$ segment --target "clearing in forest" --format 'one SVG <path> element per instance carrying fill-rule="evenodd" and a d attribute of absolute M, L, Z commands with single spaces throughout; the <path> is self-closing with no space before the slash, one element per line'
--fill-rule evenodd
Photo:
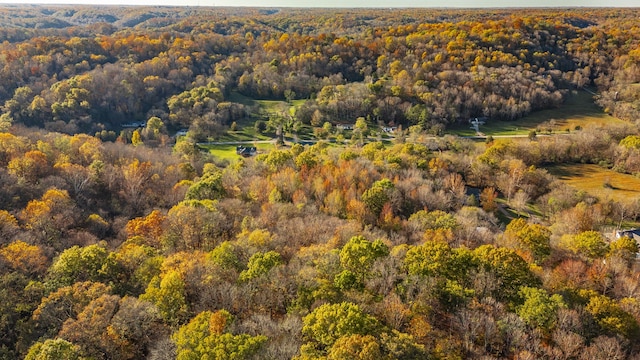
<path fill-rule="evenodd" d="M 636 200 L 640 197 L 640 178 L 636 177 L 632 175 L 619 173 L 593 164 L 567 164 L 565 165 L 557 165 L 546 168 L 549 172 L 557 177 L 562 181 L 578 189 L 586 192 L 601 199 L 612 199 L 616 201 L 629 202 Z"/>
<path fill-rule="evenodd" d="M 232 92 L 228 100 L 245 105 L 250 115 L 236 122 L 236 130 L 228 130 L 225 134 L 220 136 L 216 141 L 221 142 L 238 142 L 271 140 L 274 138 L 274 134 L 261 133 L 256 129 L 255 124 L 258 121 L 267 121 L 269 116 L 273 114 L 284 114 L 288 113 L 293 116 L 296 108 L 302 105 L 307 100 L 294 100 L 289 103 L 285 101 L 275 100 L 257 100 L 243 95 L 236 92 Z M 310 129 L 303 128 L 305 133 L 311 133 Z M 302 133 L 300 137 L 304 137 Z"/>
<path fill-rule="evenodd" d="M 594 103 L 592 94 L 586 91 L 573 91 L 559 108 L 536 111 L 518 120 L 510 121 L 489 120 L 485 124 L 480 126 L 480 131 L 487 135 L 498 136 L 521 135 L 527 135 L 530 131 L 534 130 L 541 134 L 564 132 L 572 132 L 578 129 L 593 126 L 600 126 L 623 123 L 623 121 L 606 113 Z M 451 130 L 452 133 L 462 136 L 475 136 L 475 132 L 466 124 Z"/>
<path fill-rule="evenodd" d="M 231 162 L 235 161 L 241 158 L 242 156 L 237 154 L 237 146 L 256 147 L 257 151 L 257 154 L 264 153 L 268 152 L 274 149 L 274 143 L 268 143 L 258 142 L 256 143 L 248 143 L 240 145 L 236 144 L 214 144 L 200 145 L 200 148 L 207 151 L 211 153 L 221 160 L 228 160 Z"/>

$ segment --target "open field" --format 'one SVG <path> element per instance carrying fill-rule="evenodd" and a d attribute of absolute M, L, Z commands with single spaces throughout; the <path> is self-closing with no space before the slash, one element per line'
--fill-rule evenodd
<path fill-rule="evenodd" d="M 212 154 L 221 159 L 226 160 L 233 161 L 237 160 L 241 158 L 241 156 L 236 154 L 236 147 L 239 145 L 231 144 L 215 144 L 213 145 L 200 145 L 201 148 L 208 150 Z M 246 144 L 242 146 L 256 146 L 258 153 L 268 152 L 274 148 L 274 143 L 257 143 L 255 144 Z"/>
<path fill-rule="evenodd" d="M 585 91 L 579 91 L 569 95 L 563 105 L 556 109 L 548 109 L 534 112 L 520 119 L 513 121 L 493 121 L 489 120 L 486 124 L 480 126 L 480 130 L 486 135 L 498 136 L 511 135 L 527 135 L 531 130 L 535 130 L 541 133 L 546 133 L 549 129 L 553 132 L 559 132 L 574 131 L 577 127 L 602 126 L 608 124 L 622 123 L 623 121 L 605 113 L 593 102 L 592 95 Z M 462 136 L 472 136 L 477 134 L 466 124 L 451 129 L 451 133 Z"/>
<path fill-rule="evenodd" d="M 275 113 L 279 112 L 288 111 L 293 115 L 295 108 L 301 106 L 306 100 L 304 99 L 294 100 L 290 103 L 285 101 L 277 100 L 257 100 L 243 95 L 237 92 L 232 92 L 229 97 L 229 101 L 235 102 L 251 107 L 259 107 L 259 109 L 267 113 Z"/>
<path fill-rule="evenodd" d="M 630 175 L 620 173 L 591 164 L 569 164 L 567 165 L 557 165 L 546 168 L 550 173 L 556 176 L 561 180 L 577 189 L 582 190 L 601 199 L 609 198 L 620 202 L 632 201 L 640 197 L 640 178 Z"/>
<path fill-rule="evenodd" d="M 258 140 L 272 140 L 275 134 L 262 134 L 255 130 L 255 122 L 259 120 L 267 121 L 264 115 L 278 113 L 288 113 L 294 116 L 296 107 L 301 106 L 307 100 L 295 100 L 290 103 L 284 101 L 274 100 L 258 100 L 250 98 L 236 92 L 232 92 L 229 98 L 230 101 L 240 103 L 248 107 L 250 112 L 249 116 L 236 122 L 237 126 L 237 131 L 228 131 L 217 139 L 217 141 L 224 142 L 240 142 Z M 312 139 L 312 129 L 308 126 L 303 126 L 300 132 L 299 137 L 303 139 Z"/>

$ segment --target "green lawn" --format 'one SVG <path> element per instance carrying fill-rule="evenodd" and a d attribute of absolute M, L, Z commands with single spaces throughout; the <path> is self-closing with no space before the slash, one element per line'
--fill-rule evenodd
<path fill-rule="evenodd" d="M 604 199 L 609 198 L 618 201 L 632 201 L 640 197 L 640 178 L 630 175 L 620 173 L 591 164 L 569 164 L 565 165 L 557 165 L 546 168 L 549 172 L 557 177 L 562 181 L 580 190 L 582 190 L 594 196 Z"/>
<path fill-rule="evenodd" d="M 534 112 L 520 119 L 513 121 L 488 120 L 485 124 L 480 126 L 480 131 L 487 135 L 497 136 L 520 135 L 526 135 L 532 130 L 536 130 L 540 133 L 544 133 L 548 131 L 557 132 L 575 131 L 576 127 L 602 126 L 607 124 L 622 123 L 623 121 L 613 117 L 603 112 L 593 101 L 592 95 L 585 91 L 580 91 L 569 94 L 566 100 L 559 108 L 543 110 Z M 461 136 L 472 136 L 476 134 L 467 123 L 453 128 L 449 132 Z"/>
<path fill-rule="evenodd" d="M 231 92 L 231 93 L 227 100 L 231 102 L 234 102 L 242 104 L 246 106 L 255 106 L 257 102 L 253 99 L 245 96 L 239 93 L 234 91 L 235 92 Z"/>
<path fill-rule="evenodd" d="M 288 113 L 294 116 L 296 108 L 302 105 L 306 100 L 294 100 L 290 103 L 278 100 L 258 100 L 250 98 L 236 92 L 232 92 L 227 100 L 248 106 L 249 116 L 236 122 L 237 124 L 237 130 L 228 132 L 217 139 L 217 141 L 224 142 L 262 140 L 269 140 L 274 138 L 276 134 L 261 134 L 256 131 L 254 126 L 256 121 L 261 120 L 266 121 L 265 114 Z M 312 128 L 308 126 L 302 126 L 298 137 L 302 139 L 310 139 L 314 138 Z M 286 134 L 287 138 L 293 136 L 292 134 Z"/>
<path fill-rule="evenodd" d="M 236 154 L 236 149 L 237 145 L 219 145 L 203 145 L 199 147 L 206 149 L 212 154 L 217 157 L 224 160 L 234 161 L 239 159 L 242 157 Z M 274 144 L 270 143 L 259 143 L 254 145 L 250 143 L 242 146 L 256 146 L 258 153 L 268 152 L 274 148 Z"/>
<path fill-rule="evenodd" d="M 290 103 L 280 100 L 257 100 L 243 95 L 237 92 L 232 92 L 228 99 L 229 101 L 239 103 L 250 107 L 259 109 L 267 113 L 290 112 L 295 110 L 295 108 L 301 106 L 306 100 L 304 99 L 294 100 Z"/>

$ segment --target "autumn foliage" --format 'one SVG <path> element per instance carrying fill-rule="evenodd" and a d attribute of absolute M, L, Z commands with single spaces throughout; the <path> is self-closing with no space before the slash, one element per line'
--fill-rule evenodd
<path fill-rule="evenodd" d="M 331 10 L 115 8 L 2 7 L 0 73 L 0 358 L 50 359 L 483 359 L 615 359 L 639 357 L 640 292 L 635 239 L 613 237 L 611 228 L 640 221 L 638 201 L 617 201 L 574 190 L 544 169 L 552 164 L 592 163 L 631 174 L 639 172 L 637 113 L 638 38 L 635 12 L 620 9 L 496 10 Z M 628 125 L 570 131 L 565 135 L 480 143 L 454 136 L 438 136 L 445 128 L 477 116 L 496 121 L 513 121 L 530 112 L 560 106 L 565 96 L 586 87 L 598 92 L 597 102 Z M 248 99 L 298 101 L 294 112 L 263 119 L 266 131 L 315 126 L 318 137 L 328 137 L 335 124 L 354 123 L 351 141 L 284 144 L 253 157 L 225 161 L 201 150 L 197 143 L 225 133 L 235 123 L 253 121 Z M 401 128 L 394 141 L 381 141 L 374 130 L 387 124 Z M 188 128 L 188 135 L 173 146 L 170 134 Z"/>

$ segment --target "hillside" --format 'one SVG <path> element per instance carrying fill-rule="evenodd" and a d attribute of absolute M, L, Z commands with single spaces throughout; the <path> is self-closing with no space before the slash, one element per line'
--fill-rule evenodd
<path fill-rule="evenodd" d="M 345 10 L 119 7 L 2 6 L 0 16 L 0 359 L 640 359 L 640 296 L 637 240 L 615 236 L 614 231 L 640 227 L 640 134 L 638 126 L 639 41 L 636 11 L 619 9 L 487 10 Z M 482 139 L 466 138 L 469 118 L 484 118 Z M 257 148 L 245 157 L 236 155 L 237 145 Z"/>

